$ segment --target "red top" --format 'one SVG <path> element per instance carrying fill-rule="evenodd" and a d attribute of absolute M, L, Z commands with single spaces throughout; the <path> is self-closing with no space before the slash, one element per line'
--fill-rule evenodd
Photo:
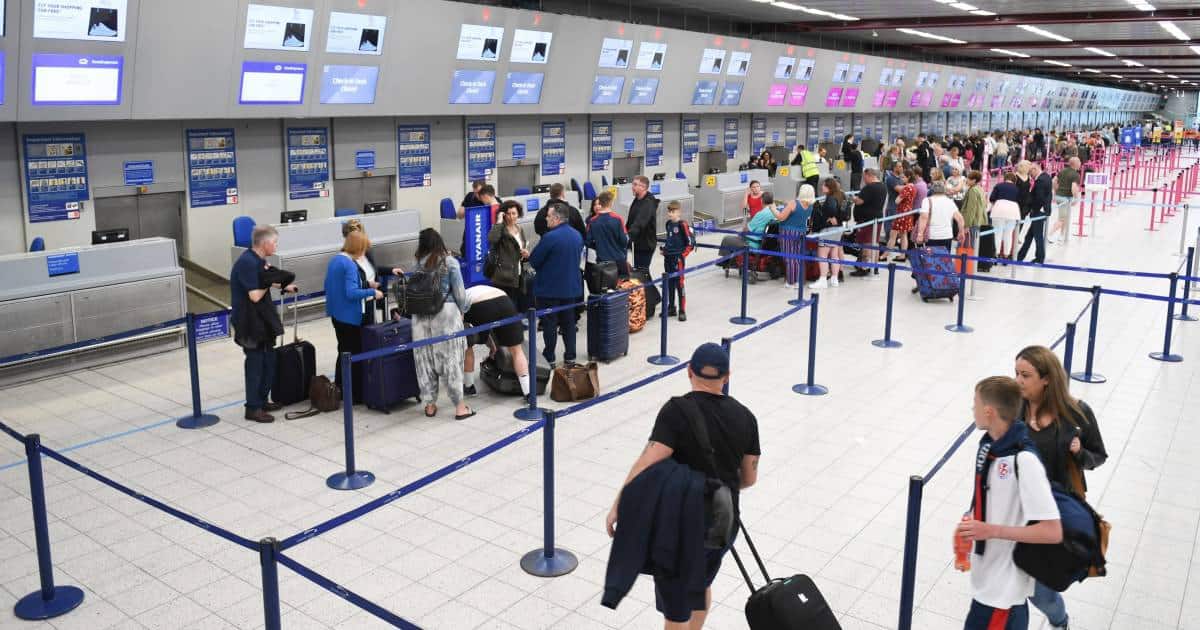
<path fill-rule="evenodd" d="M 757 213 L 763 209 L 762 196 L 756 197 L 749 195 L 747 197 L 747 204 L 750 218 L 753 218 Z"/>

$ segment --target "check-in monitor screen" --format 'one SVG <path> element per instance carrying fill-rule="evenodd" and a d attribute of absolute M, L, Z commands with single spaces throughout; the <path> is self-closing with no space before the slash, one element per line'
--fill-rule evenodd
<path fill-rule="evenodd" d="M 698 72 L 702 74 L 721 74 L 723 70 L 726 53 L 725 49 L 718 49 L 706 48 L 703 52 Z"/>
<path fill-rule="evenodd" d="M 491 70 L 456 70 L 454 75 L 449 98 L 449 104 L 491 104 L 496 72 Z"/>
<path fill-rule="evenodd" d="M 509 72 L 506 78 L 504 104 L 540 104 L 540 95 L 544 79 L 544 73 Z"/>
<path fill-rule="evenodd" d="M 634 77 L 628 99 L 628 104 L 633 105 L 652 105 L 654 104 L 659 83 L 659 79 L 654 77 Z"/>
<path fill-rule="evenodd" d="M 320 104 L 373 104 L 375 100 L 376 88 L 379 72 L 379 66 L 331 65 L 325 65 L 323 69 L 320 99 Z"/>
<path fill-rule="evenodd" d="M 595 78 L 594 83 L 591 104 L 596 105 L 617 105 L 621 103 L 621 99 L 625 78 L 624 76 L 602 75 L 597 74 Z"/>
<path fill-rule="evenodd" d="M 654 42 L 642 42 L 639 46 L 636 67 L 637 70 L 661 70 L 664 62 L 667 49 L 667 44 Z"/>
<path fill-rule="evenodd" d="M 752 56 L 751 52 L 741 51 L 733 51 L 730 56 L 730 61 L 727 70 L 728 76 L 736 76 L 743 77 L 748 75 Z"/>
<path fill-rule="evenodd" d="M 121 104 L 123 64 L 123 56 L 78 55 L 49 53 L 33 53 L 32 58 L 32 104 L 37 105 L 116 105 Z"/>
<path fill-rule="evenodd" d="M 77 0 L 69 2 L 58 0 L 33 0 L 33 38 L 89 40 L 100 41 L 124 41 L 127 6 L 126 0 Z M 3 17 L 0 13 L 0 31 L 3 29 Z M 0 12 L 5 9 L 4 3 L 0 3 Z"/>
<path fill-rule="evenodd" d="M 791 79 L 795 71 L 797 61 L 795 57 L 787 56 L 780 56 L 777 60 L 777 64 L 774 77 L 776 79 L 784 80 Z"/>
<path fill-rule="evenodd" d="M 744 83 L 740 82 L 728 81 L 724 86 L 721 96 L 720 105 L 725 106 L 736 106 L 740 104 Z"/>
<path fill-rule="evenodd" d="M 241 86 L 239 96 L 239 105 L 298 105 L 303 103 L 304 83 L 308 64 L 300 63 L 288 63 L 264 61 L 247 61 L 242 63 Z"/>
<path fill-rule="evenodd" d="M 331 12 L 326 45 L 326 52 L 331 53 L 369 55 L 381 55 L 387 20 L 385 16 L 379 16 L 353 13 Z"/>
<path fill-rule="evenodd" d="M 504 35 L 504 28 L 483 25 L 463 24 L 460 31 L 457 53 L 457 59 L 472 61 L 495 61 L 499 59 Z"/>
<path fill-rule="evenodd" d="M 627 40 L 615 38 L 605 38 L 602 43 L 598 64 L 600 68 L 624 69 L 629 67 L 629 60 L 631 53 L 633 44 L 632 40 Z"/>
<path fill-rule="evenodd" d="M 701 80 L 697 81 L 692 100 L 692 105 L 713 105 L 716 101 L 716 93 L 719 82 L 712 80 Z"/>
<path fill-rule="evenodd" d="M 258 49 L 308 52 L 310 48 L 312 34 L 313 10 L 309 9 L 253 4 L 249 4 L 244 38 L 244 47 L 248 49 Z"/>

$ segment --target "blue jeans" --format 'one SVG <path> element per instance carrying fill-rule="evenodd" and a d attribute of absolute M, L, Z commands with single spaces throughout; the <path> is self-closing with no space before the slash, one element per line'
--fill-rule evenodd
<path fill-rule="evenodd" d="M 244 363 L 246 400 L 245 404 L 246 410 L 261 410 L 267 402 L 274 381 L 276 369 L 276 352 L 273 346 L 260 345 L 257 349 L 242 348 L 245 356 Z"/>
<path fill-rule="evenodd" d="M 1069 617 L 1061 594 L 1037 581 L 1033 596 L 1028 599 L 1035 607 L 1045 615 L 1052 626 L 1062 627 L 1068 625 Z"/>
<path fill-rule="evenodd" d="M 566 309 L 543 317 L 540 324 L 543 335 L 542 355 L 550 363 L 555 363 L 557 340 L 557 336 L 561 332 L 564 343 L 564 362 L 573 362 L 576 358 L 576 347 L 577 321 L 574 309 Z M 566 305 L 575 303 L 575 299 L 548 298 L 536 297 L 537 309 L 542 309 Z"/>
<path fill-rule="evenodd" d="M 1015 606 L 1006 610 L 989 607 L 972 600 L 969 612 L 964 624 L 964 630 L 996 630 L 1000 628 L 1004 630 L 1028 630 L 1028 608 L 1026 604 Z"/>

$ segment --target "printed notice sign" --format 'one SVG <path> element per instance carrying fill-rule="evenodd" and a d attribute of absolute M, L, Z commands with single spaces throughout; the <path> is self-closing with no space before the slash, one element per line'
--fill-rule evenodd
<path fill-rule="evenodd" d="M 282 50 L 306 52 L 310 50 L 310 44 L 314 11 L 309 9 L 253 4 L 248 4 L 244 48 L 251 49 Z"/>
<path fill-rule="evenodd" d="M 33 38 L 109 41 L 125 41 L 125 28 L 127 9 L 126 0 L 75 0 L 70 2 L 61 0 L 33 0 Z M 0 2 L 0 10 L 4 9 L 4 3 Z"/>
<path fill-rule="evenodd" d="M 367 55 L 381 55 L 387 17 L 353 13 L 331 12 L 327 38 L 326 52 L 333 53 Z"/>

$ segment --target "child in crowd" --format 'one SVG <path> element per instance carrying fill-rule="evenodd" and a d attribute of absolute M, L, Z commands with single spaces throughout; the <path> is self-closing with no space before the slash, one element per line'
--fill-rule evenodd
<path fill-rule="evenodd" d="M 1021 387 L 1010 377 L 993 376 L 976 384 L 973 408 L 975 426 L 987 432 L 981 439 L 976 459 L 973 508 L 956 527 L 955 541 L 974 542 L 974 552 L 969 556 L 973 599 L 963 630 L 1027 630 L 1029 616 L 1026 601 L 1034 592 L 1035 579 L 1016 566 L 1012 556 L 1016 543 L 1055 544 L 1062 541 L 1062 530 L 1058 511 L 1046 473 L 1025 424 L 1016 421 L 1023 404 Z"/>
<path fill-rule="evenodd" d="M 686 221 L 681 220 L 681 204 L 677 201 L 670 201 L 667 208 L 666 233 L 665 244 L 660 248 L 664 258 L 664 269 L 666 273 L 682 272 L 685 267 L 685 260 L 695 247 L 695 242 L 691 227 Z M 686 321 L 686 303 L 684 285 L 684 276 L 682 275 L 668 279 L 667 290 L 668 316 L 678 315 L 678 321 Z"/>

